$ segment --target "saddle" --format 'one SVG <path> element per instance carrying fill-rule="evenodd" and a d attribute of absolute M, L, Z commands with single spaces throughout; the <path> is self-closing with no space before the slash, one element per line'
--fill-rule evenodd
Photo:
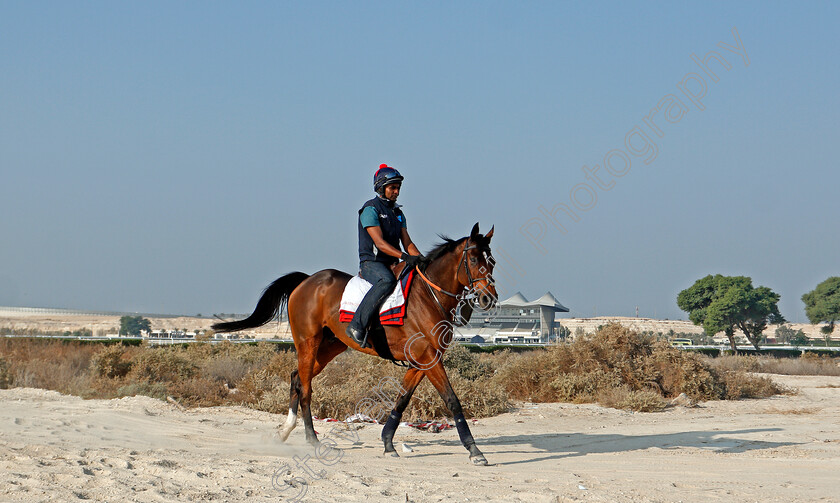
<path fill-rule="evenodd" d="M 379 314 L 381 325 L 403 325 L 408 295 L 416 271 L 412 269 L 407 272 L 403 271 L 405 264 L 399 264 L 392 269 L 399 273 L 405 272 L 399 279 L 394 290 L 381 306 Z M 373 286 L 358 275 L 351 278 L 345 288 L 340 303 L 340 310 L 339 321 L 347 323 L 352 321 L 355 312 L 365 295 Z"/>

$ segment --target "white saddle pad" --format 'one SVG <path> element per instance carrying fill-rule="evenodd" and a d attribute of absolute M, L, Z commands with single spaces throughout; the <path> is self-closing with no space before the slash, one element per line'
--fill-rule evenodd
<path fill-rule="evenodd" d="M 341 299 L 340 308 L 342 315 L 355 313 L 361 301 L 373 285 L 357 275 L 352 278 L 346 286 Z M 398 282 L 394 290 L 385 301 L 380 310 L 380 316 L 386 316 L 395 311 L 399 311 L 405 305 L 405 301 L 402 285 Z"/>

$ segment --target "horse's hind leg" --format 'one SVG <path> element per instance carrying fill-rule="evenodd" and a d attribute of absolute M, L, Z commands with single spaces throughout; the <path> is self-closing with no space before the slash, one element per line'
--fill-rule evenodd
<path fill-rule="evenodd" d="M 331 331 L 325 328 L 322 333 L 317 336 L 318 344 L 317 351 L 312 350 L 314 339 L 308 344 L 302 344 L 298 346 L 298 370 L 292 374 L 293 380 L 290 396 L 290 415 L 281 432 L 281 438 L 288 435 L 294 427 L 296 420 L 297 405 L 300 404 L 305 430 L 307 442 L 317 446 L 318 442 L 311 416 L 311 382 L 335 356 L 346 350 L 347 346 L 333 335 Z M 298 381 L 293 382 L 296 376 Z"/>
<path fill-rule="evenodd" d="M 296 427 L 297 414 L 301 393 L 301 383 L 298 370 L 296 369 L 291 373 L 290 396 L 290 401 L 289 414 L 286 421 L 282 427 L 280 433 L 279 433 L 281 441 L 285 442 L 291 432 Z"/>
<path fill-rule="evenodd" d="M 396 400 L 394 408 L 391 412 L 382 430 L 381 438 L 384 444 L 385 450 L 384 454 L 399 457 L 393 445 L 393 438 L 396 430 L 401 420 L 402 415 L 408 404 L 416 388 L 423 379 L 424 374 L 412 366 L 406 373 L 403 380 L 402 388 L 399 395 Z"/>

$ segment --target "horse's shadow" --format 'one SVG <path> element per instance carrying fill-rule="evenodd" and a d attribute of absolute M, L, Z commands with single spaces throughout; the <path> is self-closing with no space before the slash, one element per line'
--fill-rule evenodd
<path fill-rule="evenodd" d="M 688 431 L 668 434 L 646 435 L 596 434 L 572 433 L 551 433 L 487 437 L 478 440 L 479 447 L 485 448 L 485 453 L 491 457 L 493 453 L 516 454 L 534 454 L 534 450 L 541 451 L 548 455 L 517 461 L 512 461 L 496 464 L 503 465 L 511 465 L 597 454 L 639 451 L 651 448 L 668 449 L 697 448 L 719 453 L 741 453 L 755 450 L 772 449 L 789 445 L 797 445 L 793 442 L 775 442 L 738 438 L 734 435 L 780 431 L 780 428 L 761 428 L 726 431 Z M 459 440 L 443 440 L 415 441 L 414 444 L 432 449 L 436 445 L 461 445 Z M 448 455 L 442 452 L 416 453 L 411 457 L 422 457 Z M 521 448 L 530 444 L 531 449 Z"/>

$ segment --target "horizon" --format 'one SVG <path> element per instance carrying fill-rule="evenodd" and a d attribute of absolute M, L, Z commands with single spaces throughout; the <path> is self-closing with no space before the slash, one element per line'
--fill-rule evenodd
<path fill-rule="evenodd" d="M 208 319 L 216 319 L 220 316 L 234 317 L 248 317 L 252 311 L 237 313 L 198 313 L 194 314 L 184 313 L 154 313 L 98 310 L 94 309 L 74 309 L 58 307 L 30 306 L 6 306 L 0 305 L 0 315 L 5 309 L 14 312 L 19 309 L 30 309 L 34 310 L 64 312 L 69 315 L 113 316 L 124 315 L 130 315 L 154 318 L 171 318 L 178 317 Z M 567 312 L 557 312 L 554 319 L 616 319 L 620 318 L 659 321 L 677 321 L 689 323 L 695 326 L 703 327 L 701 325 L 695 325 L 689 320 L 687 315 L 683 318 L 656 318 L 639 316 L 601 314 L 594 316 L 575 316 Z M 768 323 L 768 327 L 775 325 L 824 325 L 825 321 L 815 324 L 808 322 L 794 322 L 788 320 L 779 324 Z"/>

